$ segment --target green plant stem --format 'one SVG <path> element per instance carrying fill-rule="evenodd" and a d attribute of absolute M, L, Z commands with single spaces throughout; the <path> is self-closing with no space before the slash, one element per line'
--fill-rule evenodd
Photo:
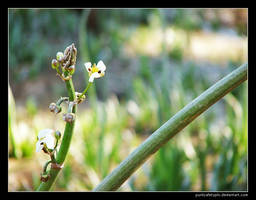
<path fill-rule="evenodd" d="M 247 64 L 245 64 L 240 67 L 229 74 L 209 88 L 194 100 L 188 104 L 165 123 L 140 145 L 124 160 L 120 164 L 120 165 L 111 172 L 93 191 L 113 191 L 118 189 L 131 175 L 136 169 L 140 166 L 153 154 L 158 150 L 167 142 L 174 136 L 178 133 L 202 113 L 206 110 L 212 105 L 247 79 Z"/>
<path fill-rule="evenodd" d="M 61 77 L 62 75 L 58 67 L 56 68 L 57 74 L 59 74 Z"/>
<path fill-rule="evenodd" d="M 51 160 L 47 162 L 46 162 L 45 166 L 44 164 L 43 172 L 46 172 L 48 165 L 54 161 Z"/>
<path fill-rule="evenodd" d="M 67 155 L 72 137 L 75 124 L 75 120 L 73 123 L 66 123 L 65 129 L 60 148 L 56 157 L 56 162 L 61 165 L 62 164 L 63 164 Z M 51 168 L 49 172 L 50 173 L 50 177 L 48 181 L 46 182 L 42 182 L 38 188 L 37 187 L 37 191 L 46 191 L 50 190 L 56 179 L 60 171 L 60 169 L 55 169 Z M 75 97 L 75 92 L 73 84 L 72 79 L 65 81 L 67 90 L 68 92 L 69 99 L 70 101 L 74 101 Z M 72 113 L 73 112 L 75 115 L 76 111 L 76 105 L 74 105 Z"/>
<path fill-rule="evenodd" d="M 68 106 L 67 114 L 68 113 L 72 113 L 73 107 L 77 104 L 73 102 L 70 102 Z"/>
<path fill-rule="evenodd" d="M 56 105 L 60 106 L 64 101 L 69 101 L 69 98 L 67 97 L 61 97 L 56 103 Z"/>
<path fill-rule="evenodd" d="M 81 99 L 84 94 L 85 96 L 85 94 L 92 84 L 90 81 L 87 86 L 83 92 L 78 98 L 79 101 Z"/>

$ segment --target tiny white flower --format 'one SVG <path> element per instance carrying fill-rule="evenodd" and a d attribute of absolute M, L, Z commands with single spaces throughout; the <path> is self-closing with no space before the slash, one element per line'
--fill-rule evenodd
<path fill-rule="evenodd" d="M 45 130 L 41 130 L 38 134 L 38 140 L 36 144 L 36 152 L 40 152 L 43 148 L 45 143 L 45 145 L 46 145 L 48 149 L 54 149 L 55 143 L 55 139 L 54 135 L 55 131 L 51 129 L 43 129 Z"/>
<path fill-rule="evenodd" d="M 64 56 L 65 55 L 61 52 L 57 52 L 56 57 L 58 61 L 61 61 Z"/>
<path fill-rule="evenodd" d="M 105 65 L 101 59 L 96 66 L 96 64 L 93 64 L 92 68 L 91 66 L 91 62 L 84 63 L 85 66 L 89 74 L 89 82 L 93 82 L 94 80 L 94 78 L 99 78 L 105 75 L 106 66 Z"/>

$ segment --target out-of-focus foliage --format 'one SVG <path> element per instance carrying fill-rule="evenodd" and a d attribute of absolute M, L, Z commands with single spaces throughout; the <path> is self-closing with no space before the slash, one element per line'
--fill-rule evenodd
<path fill-rule="evenodd" d="M 50 65 L 51 59 L 55 57 L 56 51 L 62 50 L 74 41 L 78 50 L 77 70 L 73 77 L 74 84 L 78 91 L 83 91 L 88 76 L 83 66 L 85 61 L 96 62 L 103 60 L 107 67 L 106 75 L 91 87 L 86 101 L 79 106 L 74 134 L 65 166 L 53 189 L 60 191 L 87 191 L 92 189 L 147 137 L 187 104 L 222 77 L 247 60 L 247 9 L 94 9 L 90 10 L 62 9 L 9 9 L 9 62 L 10 84 L 14 98 L 9 97 L 9 113 L 8 117 L 9 133 L 9 190 L 34 190 L 39 184 L 39 176 L 47 157 L 42 153 L 35 153 L 36 134 L 42 129 L 49 128 L 64 130 L 64 123 L 59 115 L 55 116 L 49 112 L 47 106 L 59 96 L 66 95 L 65 85 L 56 77 Z M 247 83 L 244 83 L 221 100 L 198 118 L 168 143 L 137 171 L 119 190 L 123 191 L 138 191 L 173 190 L 177 191 L 206 190 L 247 190 Z"/>
<path fill-rule="evenodd" d="M 55 52 L 54 48 L 64 46 L 72 41 L 74 37 L 76 37 L 78 19 L 76 13 L 61 9 L 57 10 L 41 9 L 9 9 L 9 66 L 12 71 L 12 77 L 16 81 L 21 81 L 35 77 L 42 71 L 46 70 L 48 68 L 50 59 L 49 55 L 51 55 Z M 59 42 L 65 40 L 65 45 Z"/>

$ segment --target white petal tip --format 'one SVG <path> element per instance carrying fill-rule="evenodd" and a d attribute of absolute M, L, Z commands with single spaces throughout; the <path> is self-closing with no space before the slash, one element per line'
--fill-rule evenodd
<path fill-rule="evenodd" d="M 84 63 L 84 64 L 86 68 L 91 67 L 91 62 L 88 62 Z"/>
<path fill-rule="evenodd" d="M 100 60 L 97 65 L 98 69 L 102 71 L 103 73 L 106 69 L 106 67 L 102 60 Z"/>

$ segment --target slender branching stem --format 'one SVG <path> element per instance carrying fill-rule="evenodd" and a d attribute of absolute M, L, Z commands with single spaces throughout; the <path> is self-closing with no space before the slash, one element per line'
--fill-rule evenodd
<path fill-rule="evenodd" d="M 69 98 L 67 97 L 61 97 L 56 103 L 56 105 L 60 106 L 64 101 L 69 101 Z"/>
<path fill-rule="evenodd" d="M 73 108 L 76 104 L 76 103 L 72 101 L 71 103 L 70 101 L 67 112 L 70 113 L 72 113 Z"/>
<path fill-rule="evenodd" d="M 51 159 L 50 161 L 46 162 L 44 166 L 43 171 L 45 173 L 49 164 L 53 162 Z"/>
<path fill-rule="evenodd" d="M 57 154 L 56 159 L 57 164 L 62 165 L 64 162 L 68 152 L 72 137 L 75 124 L 75 121 L 71 123 L 66 123 L 64 134 L 62 140 L 61 145 Z M 37 189 L 37 191 L 46 191 L 50 190 L 56 179 L 61 169 L 51 168 L 49 172 L 50 176 L 49 180 L 48 180 L 45 182 L 41 182 L 41 183 Z M 72 79 L 68 79 L 70 80 L 65 81 L 67 90 L 68 92 L 69 99 L 70 101 L 74 101 L 75 99 L 75 92 L 73 84 Z M 76 105 L 74 105 L 72 109 L 72 113 L 76 114 Z M 67 75 L 69 74 L 64 74 Z"/>
<path fill-rule="evenodd" d="M 82 97 L 82 96 L 86 94 L 87 90 L 89 89 L 92 84 L 90 81 L 87 86 L 81 95 L 78 97 L 78 102 Z"/>

